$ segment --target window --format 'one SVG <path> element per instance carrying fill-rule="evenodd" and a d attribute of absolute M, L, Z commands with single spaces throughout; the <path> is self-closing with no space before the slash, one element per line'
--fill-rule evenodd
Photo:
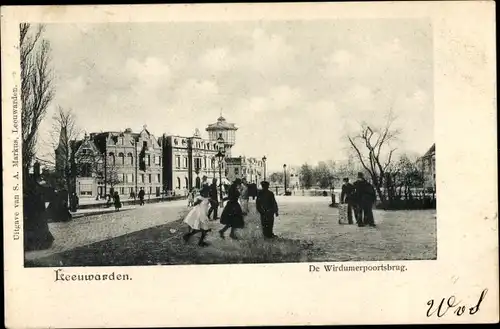
<path fill-rule="evenodd" d="M 129 194 L 132 194 L 133 190 L 133 187 L 130 187 L 129 190 Z"/>
<path fill-rule="evenodd" d="M 208 158 L 204 157 L 204 167 L 206 170 L 207 166 L 207 159 Z"/>
<path fill-rule="evenodd" d="M 180 156 L 176 156 L 176 167 L 179 168 L 180 168 L 181 165 Z"/>
<path fill-rule="evenodd" d="M 115 165 L 115 156 L 113 152 L 110 152 L 109 155 L 110 159 L 110 163 L 113 165 Z"/>
<path fill-rule="evenodd" d="M 148 174 L 148 183 L 152 183 L 152 175 L 150 174 Z"/>
<path fill-rule="evenodd" d="M 125 189 L 126 188 L 122 187 L 120 189 L 120 194 L 123 195 L 125 194 Z"/>
<path fill-rule="evenodd" d="M 234 168 L 234 171 L 237 176 L 239 173 L 239 168 Z"/>
<path fill-rule="evenodd" d="M 83 195 L 92 195 L 92 184 L 80 184 L 80 194 Z"/>
<path fill-rule="evenodd" d="M 188 167 L 188 161 L 187 157 L 184 157 L 183 160 L 183 167 L 186 168 Z"/>
<path fill-rule="evenodd" d="M 186 188 L 187 189 L 189 184 L 188 179 L 189 178 L 185 177 L 185 184 L 184 188 Z"/>
<path fill-rule="evenodd" d="M 149 190 L 149 194 L 152 194 L 152 188 L 150 185 Z"/>
<path fill-rule="evenodd" d="M 123 165 L 125 164 L 124 158 L 124 154 L 120 152 L 118 156 L 119 156 L 120 160 L 120 164 Z"/>
<path fill-rule="evenodd" d="M 143 141 L 143 148 L 146 149 L 147 149 L 148 146 L 147 141 Z"/>
<path fill-rule="evenodd" d="M 156 182 L 159 183 L 161 182 L 161 175 L 159 174 L 157 174 L 157 177 Z"/>
<path fill-rule="evenodd" d="M 128 153 L 127 156 L 129 158 L 128 161 L 130 165 L 133 165 L 134 163 L 134 161 L 132 153 Z"/>
<path fill-rule="evenodd" d="M 120 181 L 125 182 L 126 180 L 126 175 L 124 174 L 122 174 L 122 180 Z"/>
<path fill-rule="evenodd" d="M 127 182 L 129 183 L 133 183 L 134 181 L 134 179 L 133 174 L 127 174 Z"/>
<path fill-rule="evenodd" d="M 147 165 L 150 166 L 151 166 L 151 158 L 149 153 L 147 156 Z"/>
<path fill-rule="evenodd" d="M 161 159 L 162 159 L 160 155 L 158 158 L 158 161 L 160 163 L 158 163 L 160 167 L 162 164 Z"/>
<path fill-rule="evenodd" d="M 141 174 L 141 178 L 140 183 L 145 183 L 145 179 L 144 174 Z"/>
<path fill-rule="evenodd" d="M 177 188 L 180 189 L 181 187 L 181 180 L 178 176 L 177 178 Z"/>

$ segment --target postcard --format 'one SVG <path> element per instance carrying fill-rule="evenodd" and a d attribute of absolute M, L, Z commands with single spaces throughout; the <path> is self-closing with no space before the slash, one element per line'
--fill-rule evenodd
<path fill-rule="evenodd" d="M 10 328 L 157 327 L 470 323 L 496 323 L 499 319 L 496 68 L 494 3 L 490 1 L 410 2 L 56 6 L 2 7 L 2 95 L 3 193 L 6 327 Z"/>

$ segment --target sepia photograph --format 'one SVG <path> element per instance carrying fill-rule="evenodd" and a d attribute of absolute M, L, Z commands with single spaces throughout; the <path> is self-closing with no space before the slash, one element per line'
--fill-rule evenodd
<path fill-rule="evenodd" d="M 377 1 L 333 3 L 248 3 L 223 4 L 15 6 L 1 7 L 2 137 L 5 327 L 10 328 L 69 328 L 415 324 L 496 323 L 499 319 L 496 61 L 494 3 L 490 1 Z"/>
<path fill-rule="evenodd" d="M 20 24 L 23 114 L 32 118 L 23 130 L 25 266 L 32 267 L 268 263 L 328 261 L 436 260 L 436 185 L 433 96 L 433 46 L 432 25 L 429 19 L 379 19 L 375 20 L 353 20 L 72 24 Z"/>

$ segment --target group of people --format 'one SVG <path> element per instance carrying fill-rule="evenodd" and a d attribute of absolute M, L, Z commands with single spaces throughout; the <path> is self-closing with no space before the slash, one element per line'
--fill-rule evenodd
<path fill-rule="evenodd" d="M 184 241 L 188 242 L 191 237 L 197 233 L 201 234 L 198 244 L 200 246 L 208 246 L 205 240 L 207 233 L 211 231 L 209 227 L 209 221 L 219 219 L 217 216 L 219 204 L 217 183 L 217 179 L 213 179 L 212 184 L 209 185 L 205 176 L 204 176 L 199 190 L 193 190 L 188 197 L 188 205 L 191 209 L 183 221 L 189 226 L 189 231 L 183 237 Z M 237 241 L 236 230 L 246 227 L 244 219 L 249 213 L 249 199 L 248 186 L 246 180 L 237 178 L 230 186 L 227 192 L 227 196 L 220 200 L 222 202 L 227 201 L 220 217 L 220 222 L 223 226 L 218 232 L 220 237 L 224 240 L 226 231 L 230 230 L 229 237 Z M 277 238 L 273 232 L 274 216 L 278 216 L 278 206 L 273 192 L 269 191 L 269 183 L 265 181 L 261 183 L 262 189 L 257 198 L 256 207 L 261 217 L 262 232 L 265 238 Z M 209 217 L 213 214 L 212 219 Z"/>
<path fill-rule="evenodd" d="M 350 183 L 348 178 L 344 178 L 344 182 L 341 193 L 340 201 L 343 206 L 339 207 L 341 222 L 343 218 L 347 217 L 348 224 L 353 224 L 353 220 L 352 216 L 354 212 L 356 223 L 359 227 L 369 226 L 374 227 L 376 226 L 374 219 L 372 208 L 376 200 L 376 193 L 374 187 L 364 178 L 364 174 L 360 172 L 357 176 L 357 180 L 352 184 Z"/>

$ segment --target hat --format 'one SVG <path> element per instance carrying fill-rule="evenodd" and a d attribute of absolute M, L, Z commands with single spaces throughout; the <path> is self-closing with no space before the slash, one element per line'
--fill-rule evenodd
<path fill-rule="evenodd" d="M 357 177 L 360 178 L 364 178 L 364 174 L 362 172 L 358 172 Z"/>
<path fill-rule="evenodd" d="M 345 182 L 348 182 L 349 180 L 349 178 L 345 177 L 347 178 L 343 178 L 344 183 Z"/>
<path fill-rule="evenodd" d="M 261 184 L 262 187 L 269 187 L 269 182 L 267 181 L 262 181 Z"/>

